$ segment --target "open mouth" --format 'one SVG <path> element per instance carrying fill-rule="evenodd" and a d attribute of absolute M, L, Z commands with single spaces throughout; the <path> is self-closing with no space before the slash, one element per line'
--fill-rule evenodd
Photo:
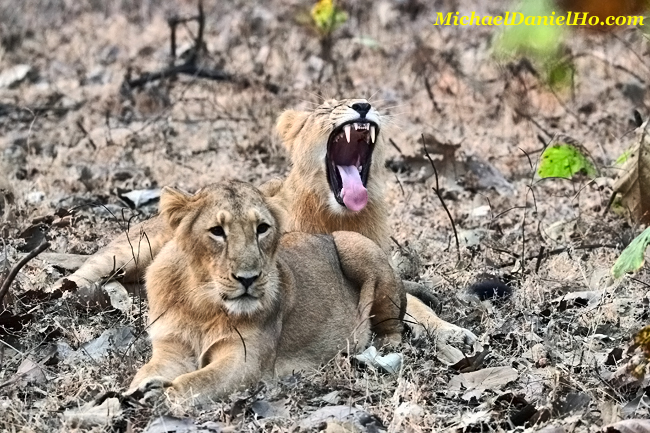
<path fill-rule="evenodd" d="M 367 205 L 368 197 L 366 186 L 369 175 L 373 151 L 379 129 L 376 123 L 363 119 L 359 119 L 354 121 L 347 122 L 334 129 L 329 138 L 326 160 L 327 177 L 331 191 L 338 203 L 350 210 L 356 212 L 361 210 Z"/>

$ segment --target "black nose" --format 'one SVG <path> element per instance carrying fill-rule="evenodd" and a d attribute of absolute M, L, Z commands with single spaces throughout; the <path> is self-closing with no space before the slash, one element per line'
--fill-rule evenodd
<path fill-rule="evenodd" d="M 232 277 L 243 285 L 245 289 L 248 289 L 254 282 L 259 276 L 260 275 L 256 275 L 251 277 L 246 278 L 242 277 L 239 277 L 233 274 Z"/>
<path fill-rule="evenodd" d="M 355 103 L 350 107 L 359 113 L 361 117 L 361 118 L 365 118 L 366 114 L 370 111 L 371 107 L 372 106 L 368 103 Z"/>

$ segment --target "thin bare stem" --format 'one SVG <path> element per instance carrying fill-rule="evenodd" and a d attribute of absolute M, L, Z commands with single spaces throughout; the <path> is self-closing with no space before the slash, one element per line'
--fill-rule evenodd
<path fill-rule="evenodd" d="M 433 189 L 440 201 L 451 223 L 452 229 L 453 229 L 456 246 L 457 254 L 457 259 L 459 263 L 461 260 L 459 241 L 457 232 L 453 218 L 440 192 L 439 187 L 439 182 L 437 170 L 433 161 L 428 152 L 426 147 L 424 135 L 422 133 L 422 140 L 424 152 L 430 163 L 433 169 L 435 178 L 435 187 L 431 189 Z"/>
<path fill-rule="evenodd" d="M 8 291 L 12 283 L 23 266 L 29 262 L 32 259 L 50 247 L 50 243 L 46 241 L 30 252 L 17 263 L 12 269 L 5 279 L 0 289 L 0 305 L 4 297 Z"/>

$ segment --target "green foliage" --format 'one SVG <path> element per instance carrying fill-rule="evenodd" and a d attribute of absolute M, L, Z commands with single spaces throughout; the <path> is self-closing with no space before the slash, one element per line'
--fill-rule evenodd
<path fill-rule="evenodd" d="M 556 55 L 559 46 L 563 38 L 562 26 L 540 25 L 527 25 L 521 24 L 506 27 L 499 37 L 495 46 L 495 51 L 497 55 L 502 55 L 509 58 L 513 55 L 527 55 L 536 58 L 548 58 Z M 546 0 L 522 0 L 518 11 L 525 16 L 551 16 L 553 8 L 550 2 Z"/>
<path fill-rule="evenodd" d="M 581 171 L 592 177 L 596 176 L 596 171 L 592 163 L 575 147 L 569 144 L 561 143 L 546 148 L 542 156 L 542 159 L 538 171 L 538 175 L 542 178 L 546 178 L 553 177 L 570 179 L 577 173 Z"/>
<path fill-rule="evenodd" d="M 564 87 L 570 84 L 574 70 L 573 64 L 561 56 L 561 47 L 566 33 L 565 26 L 537 24 L 533 25 L 527 25 L 523 21 L 521 24 L 504 26 L 502 32 L 497 36 L 494 46 L 494 54 L 498 58 L 510 61 L 523 56 L 529 58 L 534 65 L 544 73 L 544 77 L 549 85 L 553 87 Z M 538 17 L 550 17 L 554 11 L 556 17 L 564 15 L 562 11 L 555 10 L 555 3 L 548 0 L 522 0 L 517 11 L 527 17 L 533 18 Z M 508 18 L 510 23 L 512 18 Z"/>
<path fill-rule="evenodd" d="M 625 163 L 628 160 L 632 153 L 630 149 L 624 151 L 622 155 L 618 157 L 616 161 L 615 162 L 616 165 L 621 165 Z"/>
<path fill-rule="evenodd" d="M 554 62 L 550 62 L 546 66 L 548 84 L 554 88 L 560 88 L 570 83 L 575 72 L 574 65 L 569 61 L 562 60 Z"/>
<path fill-rule="evenodd" d="M 347 13 L 336 6 L 336 2 L 333 0 L 320 0 L 311 8 L 311 17 L 315 26 L 322 35 L 329 35 L 340 26 L 347 21 L 348 17 Z"/>
<path fill-rule="evenodd" d="M 611 270 L 612 275 L 616 278 L 620 278 L 624 274 L 628 272 L 634 272 L 638 270 L 643 266 L 645 251 L 650 242 L 650 227 L 648 227 L 625 248 L 615 263 Z"/>

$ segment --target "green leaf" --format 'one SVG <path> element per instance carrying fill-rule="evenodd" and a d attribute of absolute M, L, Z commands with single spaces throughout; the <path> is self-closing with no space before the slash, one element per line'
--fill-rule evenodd
<path fill-rule="evenodd" d="M 335 30 L 348 20 L 348 16 L 346 12 L 338 8 L 333 0 L 320 0 L 311 8 L 311 16 L 315 25 L 319 31 L 325 34 L 329 34 Z"/>
<path fill-rule="evenodd" d="M 520 24 L 504 26 L 505 30 L 498 36 L 495 46 L 495 55 L 510 58 L 522 55 L 529 56 L 536 60 L 545 60 L 556 56 L 564 35 L 564 26 L 550 25 L 527 25 L 524 21 Z M 554 5 L 548 0 L 522 0 L 517 12 L 521 13 L 525 17 L 550 17 L 554 11 Z M 555 16 L 562 15 L 561 11 L 557 11 Z M 510 23 L 512 18 L 508 18 Z"/>
<path fill-rule="evenodd" d="M 645 251 L 650 242 L 650 227 L 648 227 L 625 248 L 615 263 L 611 270 L 612 275 L 616 278 L 620 278 L 624 274 L 628 272 L 634 272 L 638 270 L 643 266 Z"/>
<path fill-rule="evenodd" d="M 544 80 L 553 88 L 560 89 L 568 87 L 574 74 L 575 69 L 571 60 L 563 54 L 562 45 L 567 31 L 566 26 L 551 25 L 551 20 L 566 14 L 562 11 L 557 9 L 556 3 L 549 0 L 521 0 L 517 11 L 511 13 L 506 17 L 509 24 L 503 26 L 501 31 L 496 35 L 493 52 L 497 59 L 508 61 L 514 61 L 522 57 L 529 59 L 536 69 L 541 72 Z"/>
<path fill-rule="evenodd" d="M 596 174 L 596 171 L 592 163 L 575 147 L 569 144 L 561 143 L 546 148 L 542 156 L 541 163 L 538 170 L 538 175 L 542 178 L 546 178 L 553 177 L 570 179 L 577 173 L 582 171 L 593 178 Z"/>
<path fill-rule="evenodd" d="M 549 61 L 546 65 L 546 73 L 548 84 L 554 88 L 562 88 L 567 86 L 570 84 L 575 71 L 573 64 L 569 61 L 559 61 L 555 62 Z"/>
<path fill-rule="evenodd" d="M 631 155 L 632 151 L 629 149 L 625 151 L 624 151 L 622 155 L 618 157 L 616 161 L 615 162 L 616 165 L 621 165 L 627 161 Z"/>

